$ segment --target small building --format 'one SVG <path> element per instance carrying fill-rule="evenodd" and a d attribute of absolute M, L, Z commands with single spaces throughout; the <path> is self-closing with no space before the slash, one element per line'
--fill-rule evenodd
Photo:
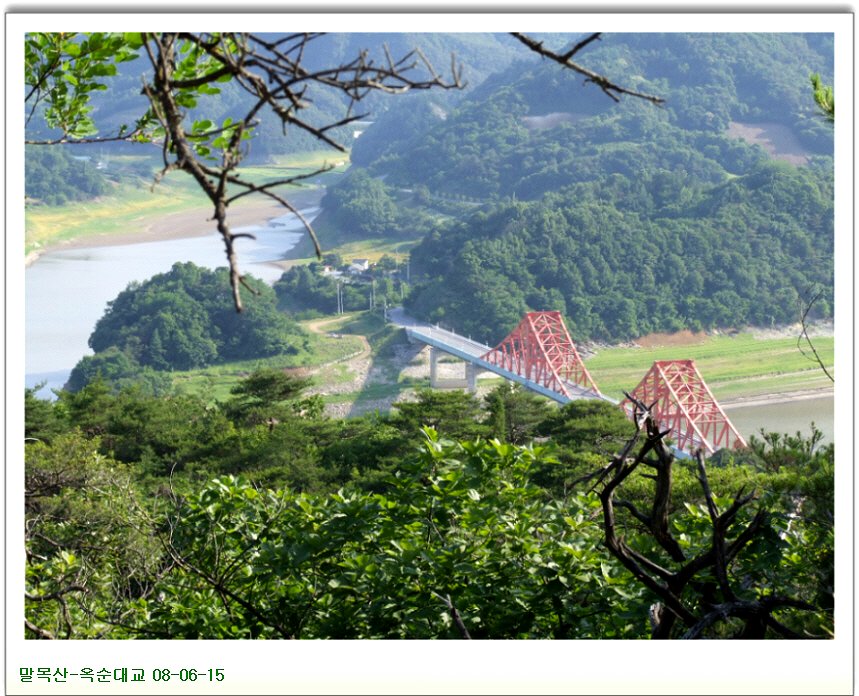
<path fill-rule="evenodd" d="M 349 273 L 354 274 L 358 274 L 363 273 L 369 270 L 370 265 L 368 259 L 353 259 L 348 269 Z"/>

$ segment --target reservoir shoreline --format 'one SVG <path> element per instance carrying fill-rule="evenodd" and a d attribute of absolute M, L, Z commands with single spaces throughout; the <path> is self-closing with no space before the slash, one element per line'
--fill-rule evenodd
<path fill-rule="evenodd" d="M 190 238 L 211 235 L 216 228 L 209 206 L 198 206 L 181 211 L 159 215 L 145 216 L 135 228 L 119 230 L 115 232 L 79 236 L 71 239 L 49 243 L 37 250 L 29 253 L 25 259 L 25 267 L 29 267 L 45 254 L 61 250 L 119 246 Z M 234 204 L 228 209 L 227 222 L 234 231 L 240 228 L 264 224 L 274 219 L 290 214 L 289 210 L 273 199 L 260 197 L 256 199 L 247 199 Z M 325 192 L 324 187 L 297 191 L 289 195 L 287 199 L 297 210 L 318 206 Z"/>
<path fill-rule="evenodd" d="M 178 212 L 148 216 L 140 221 L 139 227 L 105 234 L 92 234 L 48 245 L 28 259 L 28 267 L 43 254 L 56 251 L 79 250 L 103 247 L 121 247 L 143 243 L 172 241 L 212 235 L 211 244 L 221 253 L 220 240 L 216 235 L 209 208 L 196 207 Z M 764 392 L 719 401 L 726 410 L 773 406 L 790 402 L 834 397 L 834 389 L 830 387 L 803 391 Z M 233 230 L 239 230 L 246 227 L 264 225 L 273 219 L 286 217 L 289 213 L 282 205 L 269 199 L 256 199 L 234 205 L 228 212 L 228 222 Z M 325 192 L 324 187 L 294 191 L 288 199 L 298 210 L 318 206 Z M 297 249 L 307 243 L 307 234 L 303 233 L 298 244 L 261 263 L 279 266 L 289 259 L 304 255 Z M 782 331 L 789 331 L 793 334 L 794 327 L 782 327 Z"/>
<path fill-rule="evenodd" d="M 722 400 L 718 401 L 723 408 L 730 409 L 749 407 L 756 407 L 798 401 L 830 397 L 834 396 L 834 387 L 827 388 L 801 391 L 767 393 Z"/>

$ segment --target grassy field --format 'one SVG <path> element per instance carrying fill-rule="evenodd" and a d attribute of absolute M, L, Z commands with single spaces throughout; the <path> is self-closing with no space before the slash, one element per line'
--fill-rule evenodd
<path fill-rule="evenodd" d="M 602 392 L 615 398 L 622 398 L 622 391 L 634 389 L 655 360 L 692 359 L 717 399 L 726 400 L 747 396 L 827 388 L 833 385 L 819 367 L 798 351 L 796 338 L 772 339 L 757 339 L 750 333 L 742 333 L 731 336 L 711 336 L 699 344 L 650 348 L 606 348 L 585 362 L 589 371 Z M 814 339 L 815 347 L 828 368 L 834 363 L 834 337 L 819 337 Z"/>
<path fill-rule="evenodd" d="M 361 412 L 367 404 L 372 410 L 380 400 L 394 400 L 417 387 L 428 386 L 427 378 L 405 377 L 400 372 L 402 365 L 396 360 L 395 347 L 405 341 L 401 329 L 384 324 L 380 317 L 363 312 L 301 322 L 309 332 L 310 351 L 300 355 L 234 363 L 194 371 L 174 373 L 174 384 L 181 391 L 206 394 L 213 399 L 226 400 L 232 387 L 251 372 L 261 366 L 299 370 L 314 369 L 314 386 L 330 388 L 332 392 L 322 397 L 326 403 L 342 405 L 345 412 Z M 757 339 L 749 332 L 730 336 L 709 336 L 697 344 L 651 348 L 606 348 L 587 360 L 587 367 L 602 392 L 614 398 L 623 398 L 623 390 L 632 390 L 656 360 L 692 359 L 717 399 L 722 402 L 740 398 L 830 388 L 832 384 L 819 368 L 797 350 L 795 338 Z M 377 378 L 354 388 L 342 388 L 358 378 L 349 360 L 356 357 L 368 361 Z M 834 340 L 831 336 L 814 338 L 816 348 L 828 367 L 833 364 Z M 479 383 L 490 388 L 502 381 L 485 374 Z"/>
<path fill-rule="evenodd" d="M 309 338 L 309 351 L 293 356 L 279 356 L 271 358 L 236 362 L 195 370 L 172 373 L 174 387 L 180 392 L 205 395 L 212 400 L 224 400 L 229 397 L 231 388 L 255 370 L 263 368 L 275 368 L 290 369 L 301 372 L 303 368 L 310 369 L 338 361 L 360 352 L 363 348 L 363 342 L 358 336 L 344 336 L 337 338 L 310 333 Z"/>
<path fill-rule="evenodd" d="M 259 184 L 268 182 L 287 177 L 309 175 L 325 167 L 334 167 L 324 176 L 335 176 L 343 173 L 349 167 L 349 155 L 331 150 L 323 150 L 275 157 L 272 163 L 261 165 L 247 165 L 242 167 L 242 177 Z"/>
<path fill-rule="evenodd" d="M 118 228 L 133 231 L 144 229 L 148 220 L 163 215 L 191 209 L 203 209 L 209 205 L 189 177 L 181 177 L 174 173 L 165 184 L 160 185 L 151 190 L 151 183 L 141 179 L 136 185 L 125 183 L 117 185 L 113 194 L 88 202 L 77 202 L 59 206 L 43 207 L 39 206 L 27 207 L 25 215 L 25 254 L 46 245 L 77 238 L 115 232 Z"/>
<path fill-rule="evenodd" d="M 152 181 L 141 178 L 133 182 L 123 177 L 123 183 L 116 184 L 113 193 L 88 202 L 77 202 L 59 206 L 28 206 L 25 215 L 25 254 L 52 244 L 82 237 L 126 231 L 131 232 L 142 230 L 156 218 L 168 214 L 198 209 L 208 211 L 211 205 L 191 177 L 181 172 L 173 172 L 166 177 L 162 183 L 152 188 Z M 285 177 L 309 174 L 328 164 L 337 164 L 336 168 L 320 177 L 321 181 L 339 176 L 348 166 L 348 156 L 330 151 L 319 151 L 279 157 L 273 164 L 262 166 L 250 166 L 243 168 L 242 175 L 250 181 L 262 184 Z M 149 161 L 156 167 L 155 161 L 146 156 L 111 157 L 111 164 L 120 169 Z M 314 184 L 308 182 L 305 187 L 313 188 Z"/>
<path fill-rule="evenodd" d="M 420 236 L 403 238 L 375 237 L 356 240 L 346 232 L 329 227 L 323 222 L 315 221 L 314 228 L 324 253 L 336 253 L 346 260 L 357 258 L 365 258 L 375 264 L 382 256 L 387 255 L 403 260 L 412 248 L 420 242 Z M 305 237 L 284 255 L 287 260 L 279 264 L 286 268 L 297 265 L 302 265 L 317 261 L 312 243 Z"/>

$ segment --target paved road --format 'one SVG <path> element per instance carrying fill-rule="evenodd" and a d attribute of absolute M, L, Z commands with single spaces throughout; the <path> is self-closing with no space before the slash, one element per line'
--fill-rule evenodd
<path fill-rule="evenodd" d="M 409 327 L 430 327 L 430 325 L 424 322 L 415 319 L 405 314 L 405 311 L 403 307 L 398 306 L 389 308 L 387 312 L 387 318 L 390 323 L 404 328 Z"/>

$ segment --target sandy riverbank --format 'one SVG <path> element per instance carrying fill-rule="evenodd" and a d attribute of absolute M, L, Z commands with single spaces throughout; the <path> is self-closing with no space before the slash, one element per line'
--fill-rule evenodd
<path fill-rule="evenodd" d="M 805 400 L 826 398 L 834 396 L 834 388 L 823 388 L 818 389 L 776 393 L 759 394 L 722 400 L 719 402 L 722 407 L 727 409 L 747 407 L 756 407 Z"/>
<path fill-rule="evenodd" d="M 94 235 L 87 235 L 47 245 L 27 255 L 25 263 L 28 267 L 43 254 L 62 249 L 86 248 L 124 245 L 187 238 L 212 234 L 215 230 L 211 206 L 191 208 L 177 212 L 142 217 L 134 226 L 126 226 L 113 232 Z M 250 196 L 229 206 L 227 221 L 232 229 L 263 224 L 272 219 L 289 214 L 288 210 L 277 202 L 267 198 Z M 286 199 L 298 209 L 316 206 L 324 194 L 323 188 L 292 192 Z"/>

